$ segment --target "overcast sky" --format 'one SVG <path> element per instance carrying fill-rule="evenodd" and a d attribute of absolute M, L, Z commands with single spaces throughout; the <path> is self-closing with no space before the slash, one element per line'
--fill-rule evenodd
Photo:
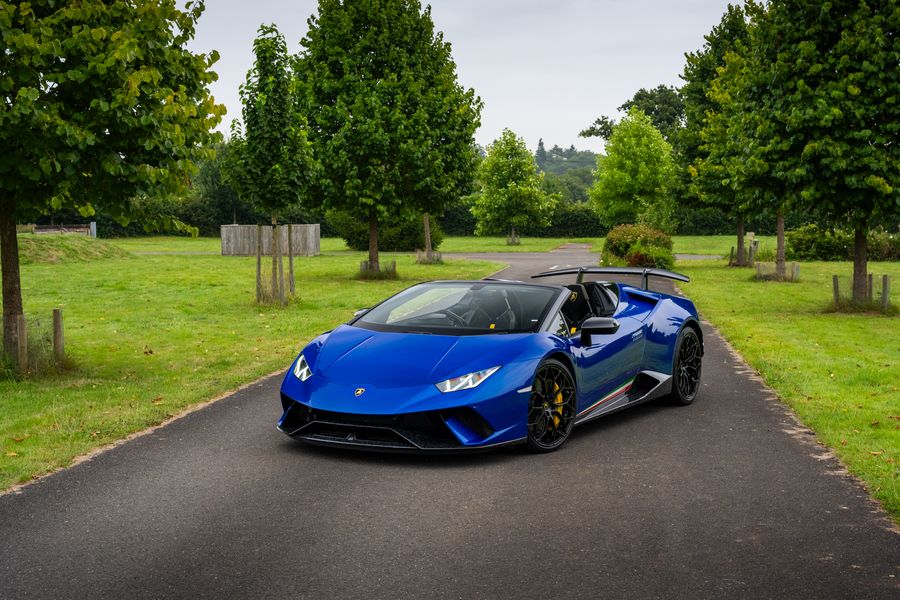
<path fill-rule="evenodd" d="M 679 84 L 685 53 L 702 47 L 704 35 L 720 20 L 728 0 L 432 0 L 434 24 L 451 44 L 461 84 L 474 89 L 484 102 L 481 127 L 475 138 L 484 146 L 498 137 L 503 128 L 510 128 L 525 139 L 532 151 L 542 137 L 548 148 L 555 144 L 599 151 L 602 147 L 601 140 L 578 138 L 578 133 L 601 114 L 616 115 L 616 108 L 642 87 Z M 214 67 L 220 78 L 211 88 L 218 102 L 225 104 L 229 112 L 219 129 L 226 131 L 232 119 L 241 116 L 238 88 L 252 62 L 252 42 L 260 23 L 275 23 L 286 37 L 290 52 L 299 51 L 299 42 L 307 30 L 307 18 L 316 11 L 317 0 L 206 0 L 206 11 L 199 22 L 194 48 L 201 51 L 218 50 L 222 58 Z"/>

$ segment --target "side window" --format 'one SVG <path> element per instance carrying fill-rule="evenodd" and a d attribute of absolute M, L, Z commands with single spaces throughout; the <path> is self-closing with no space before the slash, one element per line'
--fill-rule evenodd
<path fill-rule="evenodd" d="M 551 324 L 549 331 L 561 337 L 568 337 L 570 334 L 570 327 L 566 320 L 561 313 L 557 312 Z"/>

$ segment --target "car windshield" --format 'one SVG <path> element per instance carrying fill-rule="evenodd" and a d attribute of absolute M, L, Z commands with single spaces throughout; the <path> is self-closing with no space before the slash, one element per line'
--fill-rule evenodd
<path fill-rule="evenodd" d="M 532 332 L 536 330 L 549 310 L 553 301 L 559 294 L 559 290 L 547 286 L 482 282 L 432 282 L 414 286 L 390 298 L 358 318 L 353 325 L 374 330 L 455 335 Z"/>

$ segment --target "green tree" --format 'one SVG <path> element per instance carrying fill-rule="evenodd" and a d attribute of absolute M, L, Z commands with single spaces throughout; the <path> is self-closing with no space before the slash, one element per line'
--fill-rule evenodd
<path fill-rule="evenodd" d="M 423 11 L 419 0 L 368 0 L 364 2 L 319 1 L 318 14 L 309 20 L 309 32 L 301 42 L 303 49 L 295 65 L 304 94 L 301 101 L 310 120 L 309 137 L 322 168 L 317 192 L 320 203 L 327 209 L 351 210 L 364 216 L 369 224 L 369 270 L 379 270 L 378 221 L 408 212 L 438 213 L 472 180 L 477 156 L 472 151 L 474 133 L 480 123 L 481 102 L 472 89 L 463 89 L 458 83 L 450 46 L 434 27 L 429 7 Z"/>
<path fill-rule="evenodd" d="M 747 16 L 742 6 L 729 4 L 721 20 L 705 37 L 704 47 L 696 52 L 686 54 L 686 64 L 681 77 L 685 82 L 680 91 L 684 103 L 685 125 L 674 141 L 678 177 L 687 191 L 686 200 L 698 200 L 703 204 L 717 209 L 734 218 L 737 223 L 737 264 L 742 267 L 745 263 L 744 240 L 745 207 L 748 199 L 741 196 L 742 191 L 729 184 L 729 171 L 722 165 L 710 160 L 707 144 L 722 144 L 716 150 L 726 150 L 730 140 L 722 136 L 720 115 L 722 111 L 720 100 L 731 101 L 726 89 L 713 90 L 713 83 L 725 66 L 726 54 L 737 50 L 739 44 L 746 44 L 749 30 Z"/>
<path fill-rule="evenodd" d="M 546 163 L 548 159 L 548 155 L 542 139 L 540 137 L 537 149 L 535 153 L 535 161 L 537 165 L 539 170 L 544 171 Z"/>
<path fill-rule="evenodd" d="M 195 54 L 187 48 L 204 7 L 203 2 L 187 2 L 182 10 L 176 0 L 133 2 L 35 0 L 29 3 L 0 2 L 0 34 L 4 50 L 0 55 L 0 95 L 4 100 L 0 118 L 0 249 L 2 257 L 4 349 L 10 353 L 16 344 L 15 318 L 23 312 L 15 221 L 22 216 L 76 207 L 85 216 L 98 211 L 121 220 L 139 216 L 135 197 L 163 195 L 181 190 L 192 171 L 198 148 L 212 140 L 211 130 L 219 121 L 225 109 L 215 104 L 206 86 L 217 77 L 210 69 L 218 54 Z"/>
<path fill-rule="evenodd" d="M 298 104 L 285 40 L 274 25 L 262 25 L 253 46 L 255 62 L 240 90 L 242 102 L 243 131 L 233 122 L 229 177 L 239 195 L 270 216 L 272 225 L 272 297 L 280 297 L 284 302 L 283 283 L 279 275 L 280 245 L 276 243 L 278 217 L 285 211 L 301 202 L 305 191 L 311 188 L 315 173 L 315 167 L 305 128 L 306 122 L 297 111 Z M 290 256 L 290 287 L 293 292 L 293 257 Z"/>
<path fill-rule="evenodd" d="M 562 174 L 570 170 L 587 168 L 592 171 L 596 163 L 596 154 L 588 150 L 578 150 L 572 145 L 568 148 L 564 149 L 555 144 L 551 149 L 547 150 L 543 163 L 538 162 L 538 166 L 540 170 L 547 174 Z"/>
<path fill-rule="evenodd" d="M 751 34 L 751 52 L 742 89 L 743 102 L 767 118 L 753 130 L 754 153 L 785 192 L 787 202 L 816 214 L 832 224 L 850 224 L 855 231 L 853 287 L 853 300 L 863 302 L 867 293 L 867 232 L 873 223 L 900 218 L 900 144 L 900 5 L 894 0 L 837 0 L 825 4 L 808 0 L 772 0 Z"/>
<path fill-rule="evenodd" d="M 579 167 L 564 171 L 559 174 L 545 171 L 542 186 L 546 192 L 558 195 L 563 202 L 570 204 L 580 204 L 588 201 L 588 191 L 593 182 L 593 167 Z M 596 166 L 596 157 L 592 163 Z"/>
<path fill-rule="evenodd" d="M 900 6 L 890 1 L 816 3 L 802 0 L 779 0 L 753 11 L 747 51 L 728 55 L 721 88 L 730 93 L 724 130 L 732 149 L 724 153 L 730 156 L 736 187 L 753 196 L 752 204 L 776 214 L 778 221 L 777 273 L 784 277 L 784 212 L 790 208 L 816 215 L 826 222 L 851 224 L 855 231 L 853 298 L 860 302 L 866 298 L 867 232 L 872 223 L 895 220 L 900 214 L 900 148 L 896 142 L 900 129 L 900 69 Z"/>
<path fill-rule="evenodd" d="M 219 225 L 230 223 L 249 222 L 255 220 L 253 207 L 241 199 L 228 181 L 225 170 L 232 159 L 231 155 L 232 147 L 230 143 L 223 141 L 212 146 L 215 155 L 197 163 L 198 171 L 191 181 L 192 192 L 188 200 L 188 211 L 204 213 L 186 221 L 195 225 L 203 224 L 201 235 L 219 235 Z"/>
<path fill-rule="evenodd" d="M 658 129 L 665 139 L 671 143 L 684 123 L 685 109 L 681 95 L 677 89 L 671 86 L 660 85 L 655 88 L 649 90 L 642 88 L 637 91 L 632 98 L 618 107 L 618 111 L 629 112 L 633 109 L 638 109 L 648 116 L 652 124 Z M 594 123 L 578 134 L 582 137 L 600 137 L 609 140 L 616 122 L 608 116 L 600 116 Z"/>
<path fill-rule="evenodd" d="M 478 178 L 482 186 L 474 201 L 471 211 L 476 220 L 476 235 L 485 235 L 509 230 L 508 245 L 518 244 L 517 228 L 521 228 L 528 224 L 548 225 L 558 198 L 542 191 L 543 175 L 537 170 L 537 166 L 523 139 L 510 130 L 506 128 L 499 139 L 494 141 L 487 149 L 487 156 L 481 164 Z"/>
<path fill-rule="evenodd" d="M 608 226 L 638 221 L 669 231 L 674 228 L 673 215 L 674 209 L 669 193 L 673 185 L 674 167 L 671 147 L 653 125 L 648 116 L 638 109 L 632 109 L 626 118 L 616 125 L 606 145 L 606 155 L 598 157 L 594 184 L 589 192 L 590 199 L 601 220 Z"/>

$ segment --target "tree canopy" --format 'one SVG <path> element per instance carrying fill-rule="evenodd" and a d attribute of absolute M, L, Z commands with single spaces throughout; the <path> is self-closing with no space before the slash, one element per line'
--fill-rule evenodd
<path fill-rule="evenodd" d="M 240 89 L 242 104 L 243 131 L 234 123 L 228 163 L 229 179 L 240 196 L 269 215 L 274 225 L 280 213 L 301 202 L 305 191 L 311 187 L 315 171 L 315 166 L 307 138 L 305 119 L 297 112 L 297 99 L 294 93 L 295 84 L 289 63 L 289 58 L 284 37 L 274 25 L 262 25 L 253 44 L 255 62 Z"/>
<path fill-rule="evenodd" d="M 746 46 L 749 31 L 747 14 L 742 6 L 730 4 L 717 25 L 704 37 L 705 43 L 699 51 L 686 54 L 686 64 L 681 77 L 685 82 L 681 89 L 685 110 L 685 124 L 675 141 L 678 176 L 686 200 L 692 203 L 697 201 L 737 219 L 737 265 L 744 265 L 744 219 L 752 194 L 745 187 L 736 185 L 732 176 L 735 160 L 740 161 L 741 146 L 728 137 L 727 120 L 722 114 L 723 106 L 730 103 L 730 93 L 726 77 L 716 85 L 717 79 L 726 66 L 726 56 Z M 753 11 L 754 3 L 748 2 L 748 9 Z"/>
<path fill-rule="evenodd" d="M 606 146 L 606 155 L 598 156 L 595 182 L 589 193 L 591 201 L 604 223 L 609 226 L 640 221 L 665 230 L 672 230 L 673 206 L 668 194 L 673 184 L 674 168 L 671 146 L 653 125 L 648 116 L 638 109 L 632 109 L 624 119 L 614 127 Z"/>
<path fill-rule="evenodd" d="M 773 0 L 764 7 L 755 7 L 746 49 L 728 55 L 714 92 L 723 105 L 720 134 L 710 145 L 711 159 L 718 153 L 727 160 L 717 161 L 735 175 L 731 185 L 750 193 L 755 209 L 782 213 L 787 208 L 806 211 L 832 223 L 849 223 L 857 230 L 854 272 L 854 300 L 866 298 L 866 232 L 872 223 L 896 218 L 900 213 L 900 149 L 896 142 L 900 129 L 900 69 L 900 7 L 890 0 L 861 2 L 847 0 L 823 4 L 802 0 Z"/>
<path fill-rule="evenodd" d="M 685 107 L 679 90 L 671 86 L 660 85 L 655 88 L 649 90 L 642 88 L 637 91 L 632 98 L 618 107 L 619 111 L 629 112 L 633 109 L 638 109 L 648 116 L 652 124 L 658 129 L 665 139 L 671 143 L 678 131 L 683 125 L 685 114 Z M 614 119 L 604 115 L 596 119 L 592 125 L 579 133 L 580 137 L 599 137 L 608 140 L 616 123 Z"/>
<path fill-rule="evenodd" d="M 318 13 L 309 20 L 309 29 L 295 66 L 303 93 L 301 97 L 302 112 L 309 118 L 309 138 L 322 169 L 317 188 L 318 200 L 326 208 L 352 211 L 370 221 L 369 268 L 378 268 L 378 220 L 409 211 L 437 212 L 472 179 L 476 165 L 473 138 L 480 121 L 481 101 L 472 90 L 459 86 L 450 46 L 434 28 L 430 7 L 423 10 L 418 0 L 369 0 L 365 2 L 342 2 L 338 0 L 319 0 Z"/>
<path fill-rule="evenodd" d="M 4 346 L 8 352 L 15 344 L 13 321 L 22 311 L 15 218 L 75 207 L 86 216 L 96 211 L 125 220 L 136 215 L 135 198 L 180 191 L 193 169 L 192 159 L 214 136 L 210 132 L 225 110 L 214 102 L 206 86 L 217 78 L 211 68 L 219 55 L 193 53 L 187 48 L 204 7 L 203 1 L 187 2 L 182 9 L 176 0 L 135 3 L 92 0 L 70 3 L 36 0 L 29 3 L 0 2 L 0 34 L 4 50 L 0 57 L 0 92 L 4 105 L 0 118 L 0 244 L 3 268 Z"/>
<path fill-rule="evenodd" d="M 555 196 L 548 195 L 542 188 L 543 175 L 538 171 L 537 166 L 523 139 L 510 130 L 506 128 L 499 139 L 494 141 L 487 149 L 487 155 L 481 164 L 478 175 L 482 188 L 475 198 L 471 211 L 476 220 L 476 235 L 487 235 L 509 230 L 509 243 L 516 243 L 516 228 L 521 228 L 531 223 L 548 224 L 557 200 Z"/>

